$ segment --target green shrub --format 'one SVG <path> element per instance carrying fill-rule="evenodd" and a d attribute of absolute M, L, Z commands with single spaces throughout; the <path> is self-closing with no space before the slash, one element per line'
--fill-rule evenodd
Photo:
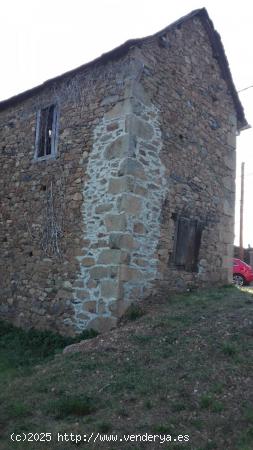
<path fill-rule="evenodd" d="M 209 394 L 205 394 L 201 397 L 200 401 L 200 405 L 201 409 L 209 409 L 211 412 L 218 413 L 222 412 L 224 409 L 224 407 L 222 403 L 218 401 L 213 397 Z"/>
<path fill-rule="evenodd" d="M 133 321 L 139 318 L 144 315 L 144 312 L 140 305 L 135 303 L 132 303 L 125 312 L 123 318 L 123 319 Z"/>
<path fill-rule="evenodd" d="M 212 406 L 213 400 L 213 399 L 210 395 L 206 394 L 204 395 L 200 398 L 200 405 L 201 409 L 208 409 Z"/>
<path fill-rule="evenodd" d="M 15 400 L 11 402 L 10 403 L 7 408 L 3 408 L 2 412 L 1 413 L 3 417 L 2 418 L 0 414 L 0 420 L 7 420 L 21 418 L 32 414 L 30 408 L 29 410 L 28 406 L 21 402 Z"/>
<path fill-rule="evenodd" d="M 226 342 L 222 344 L 222 349 L 223 353 L 227 356 L 233 357 L 234 356 L 238 353 L 238 350 L 236 346 L 235 345 L 228 342 Z"/>
<path fill-rule="evenodd" d="M 112 429 L 112 424 L 107 422 L 99 422 L 97 425 L 97 430 L 100 431 L 100 432 L 105 434 L 111 431 Z"/>
<path fill-rule="evenodd" d="M 18 328 L 3 321 L 0 321 L 0 353 L 5 355 L 6 364 L 13 367 L 26 366 L 37 363 L 46 358 L 54 356 L 56 352 L 61 350 L 68 345 L 72 344 L 81 340 L 87 339 L 95 337 L 98 333 L 93 330 L 87 330 L 73 338 L 74 337 L 66 337 L 51 331 L 40 331 L 32 329 L 26 331 L 20 328 Z"/>
<path fill-rule="evenodd" d="M 64 396 L 56 400 L 49 404 L 48 412 L 53 414 L 57 419 L 63 419 L 63 418 L 71 415 L 76 416 L 84 416 L 90 414 L 96 410 L 95 406 L 95 402 L 90 398 L 86 396 L 64 395 Z"/>
<path fill-rule="evenodd" d="M 80 334 L 78 334 L 74 339 L 73 337 L 74 342 L 78 342 L 82 340 L 90 339 L 96 337 L 99 333 L 93 329 L 87 329 L 89 330 L 85 330 Z"/>

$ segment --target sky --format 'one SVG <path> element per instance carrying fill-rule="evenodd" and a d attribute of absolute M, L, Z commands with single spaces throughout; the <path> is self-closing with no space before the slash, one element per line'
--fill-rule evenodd
<path fill-rule="evenodd" d="M 79 66 L 95 58 L 130 39 L 142 37 L 155 33 L 194 9 L 206 7 L 216 29 L 220 34 L 229 63 L 236 89 L 240 90 L 253 85 L 253 64 L 252 60 L 253 30 L 253 5 L 251 0 L 232 1 L 220 0 L 208 0 L 204 1 L 188 0 L 106 0 L 0 0 L 0 37 L 1 47 L 0 100 L 3 100 L 39 84 L 46 80 Z M 237 139 L 237 166 L 235 236 L 235 244 L 239 242 L 239 222 L 240 178 L 241 163 L 245 162 L 244 238 L 244 247 L 253 246 L 253 211 L 251 197 L 253 193 L 253 128 L 240 133 Z M 253 87 L 239 94 L 249 124 L 253 124 Z"/>

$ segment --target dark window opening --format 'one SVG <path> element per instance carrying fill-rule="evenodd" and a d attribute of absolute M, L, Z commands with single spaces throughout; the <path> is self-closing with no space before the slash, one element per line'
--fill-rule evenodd
<path fill-rule="evenodd" d="M 174 257 L 174 264 L 178 267 L 184 270 L 188 271 L 193 272 L 197 271 L 198 258 L 199 254 L 203 224 L 199 220 L 186 218 L 184 217 L 178 217 L 176 225 L 176 229 Z"/>
<path fill-rule="evenodd" d="M 56 136 L 56 105 L 51 105 L 47 107 L 40 110 L 37 122 L 36 147 L 36 154 L 37 158 L 44 158 L 51 155 L 54 155 L 56 151 L 56 142 L 55 144 Z"/>

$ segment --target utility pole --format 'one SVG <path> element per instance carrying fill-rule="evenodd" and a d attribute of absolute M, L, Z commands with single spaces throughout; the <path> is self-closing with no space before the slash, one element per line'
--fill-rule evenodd
<path fill-rule="evenodd" d="M 244 168 L 245 164 L 243 161 L 241 164 L 241 189 L 240 208 L 240 259 L 243 260 L 244 258 L 243 236 L 243 221 L 244 203 Z"/>

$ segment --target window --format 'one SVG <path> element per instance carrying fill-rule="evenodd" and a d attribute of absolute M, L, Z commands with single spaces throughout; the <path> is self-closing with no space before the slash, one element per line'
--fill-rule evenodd
<path fill-rule="evenodd" d="M 36 139 L 35 152 L 35 159 L 44 159 L 55 156 L 56 152 L 57 130 L 57 120 L 58 122 L 57 105 L 51 105 L 44 108 L 39 111 L 37 117 Z"/>
<path fill-rule="evenodd" d="M 176 224 L 175 246 L 174 249 L 174 264 L 178 267 L 184 270 L 192 272 L 197 271 L 197 267 L 199 251 L 200 248 L 203 225 L 199 220 L 182 217 L 178 217 Z"/>

